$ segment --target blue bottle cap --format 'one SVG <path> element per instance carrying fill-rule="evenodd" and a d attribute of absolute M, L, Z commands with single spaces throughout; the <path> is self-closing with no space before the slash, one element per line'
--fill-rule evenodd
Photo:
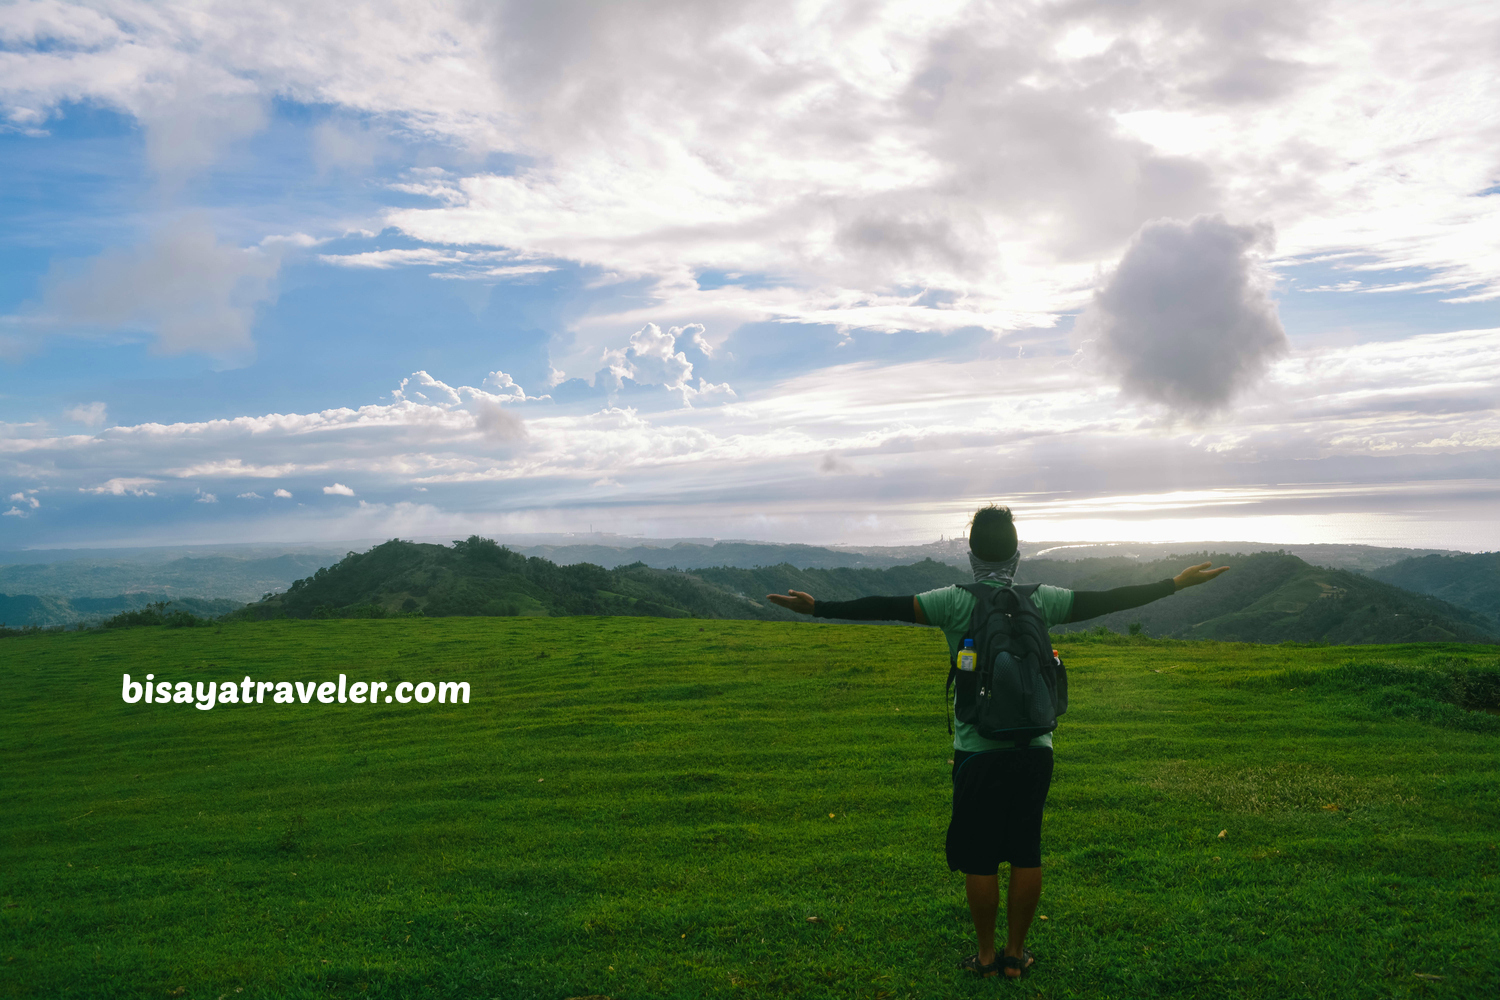
<path fill-rule="evenodd" d="M 964 639 L 964 648 L 967 649 L 973 648 L 974 644 L 974 639 Z"/>

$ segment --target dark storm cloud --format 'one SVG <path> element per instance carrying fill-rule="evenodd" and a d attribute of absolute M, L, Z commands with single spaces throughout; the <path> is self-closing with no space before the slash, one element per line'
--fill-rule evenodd
<path fill-rule="evenodd" d="M 1080 334 L 1093 341 L 1098 354 L 1127 394 L 1165 405 L 1183 414 L 1202 415 L 1225 406 L 1235 394 L 1252 383 L 1290 346 L 1254 254 L 1271 246 L 1272 232 L 1268 226 L 1233 225 L 1220 216 L 1200 216 L 1188 222 L 1164 219 L 1145 224 L 1135 235 L 1115 271 L 1079 320 Z"/>

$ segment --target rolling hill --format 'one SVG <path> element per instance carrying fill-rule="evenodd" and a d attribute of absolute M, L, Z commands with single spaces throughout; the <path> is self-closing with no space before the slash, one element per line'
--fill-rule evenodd
<path fill-rule="evenodd" d="M 1059 563 L 1043 560 L 1023 561 L 1017 582 L 1043 582 L 1078 589 L 1099 590 L 1171 577 L 1191 562 L 1207 560 L 1233 567 L 1213 582 L 1143 607 L 1064 627 L 1059 631 L 1078 631 L 1102 626 L 1119 632 L 1138 621 L 1148 636 L 1259 642 L 1393 643 L 1443 641 L 1500 642 L 1495 625 L 1481 614 L 1348 571 L 1312 566 L 1294 555 L 1275 553 L 1244 555 L 1190 554 L 1144 564 L 1109 559 Z"/>

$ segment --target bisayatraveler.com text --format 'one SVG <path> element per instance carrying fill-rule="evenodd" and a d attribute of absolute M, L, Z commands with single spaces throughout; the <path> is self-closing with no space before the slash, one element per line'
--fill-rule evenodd
<path fill-rule="evenodd" d="M 336 704 L 418 703 L 467 704 L 470 700 L 469 682 L 410 682 L 358 681 L 348 685 L 346 674 L 338 674 L 338 681 L 258 681 L 247 675 L 242 681 L 201 682 L 158 680 L 149 672 L 143 681 L 134 680 L 129 673 L 123 675 L 122 700 L 129 704 L 191 704 L 204 711 L 225 704 Z"/>

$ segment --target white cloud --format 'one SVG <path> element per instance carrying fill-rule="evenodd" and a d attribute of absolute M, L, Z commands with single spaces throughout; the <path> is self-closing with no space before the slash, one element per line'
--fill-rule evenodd
<path fill-rule="evenodd" d="M 550 397 L 531 397 L 506 373 L 499 371 L 491 372 L 483 383 L 502 390 L 497 394 L 469 386 L 454 387 L 434 378 L 425 371 L 418 371 L 402 381 L 391 397 L 399 403 L 408 402 L 408 395 L 417 397 L 424 405 L 435 405 L 443 411 L 465 414 L 460 408 L 467 396 L 467 415 L 471 426 L 487 441 L 495 443 L 523 441 L 527 434 L 524 420 L 504 408 L 501 404 L 543 399 Z M 414 384 L 431 390 L 432 396 L 410 387 Z"/>
<path fill-rule="evenodd" d="M 614 275 L 654 278 L 653 317 L 773 318 L 885 329 L 1018 328 L 1083 305 L 1098 266 L 1109 266 L 1143 223 L 1210 212 L 1275 223 L 1285 258 L 1359 248 L 1379 267 L 1426 267 L 1457 300 L 1500 294 L 1500 198 L 1473 196 L 1493 184 L 1492 4 L 1434 2 L 1421 17 L 1402 7 L 1343 0 L 1139 4 L 801 3 L 711 4 L 674 0 L 649 5 L 428 2 L 394 0 L 346 5 L 200 3 L 190 9 L 116 0 L 106 10 L 39 2 L 0 7 L 0 97 L 12 121 L 37 129 L 65 102 L 99 101 L 137 116 L 162 170 L 193 170 L 257 127 L 268 101 L 285 98 L 336 109 L 317 132 L 316 153 L 324 167 L 364 164 L 391 130 L 447 139 L 471 151 L 517 155 L 515 173 L 412 171 L 400 184 L 434 203 L 390 212 L 388 222 L 444 250 L 387 251 L 342 265 L 387 267 L 424 262 L 455 276 L 501 277 L 565 259 Z M 568 365 L 592 361 L 642 317 L 603 317 Z M 757 283 L 698 288 L 703 271 L 760 277 Z M 913 288 L 948 294 L 901 306 Z M 510 263 L 476 259 L 491 247 L 504 247 Z"/>
<path fill-rule="evenodd" d="M 691 399 L 699 399 L 718 395 L 731 396 L 737 395 L 727 382 L 723 383 L 711 383 L 700 377 L 697 388 L 685 387 L 693 394 Z"/>
<path fill-rule="evenodd" d="M 557 269 L 555 265 L 531 262 L 514 263 L 525 259 L 523 255 L 505 251 L 468 251 L 425 247 L 392 249 L 348 254 L 322 254 L 318 259 L 324 263 L 347 268 L 383 270 L 405 267 L 427 267 L 435 269 L 430 276 L 441 279 L 485 281 L 489 282 L 550 272 Z"/>
<path fill-rule="evenodd" d="M 436 402 L 404 398 L 367 406 L 184 423 L 113 426 L 91 434 L 57 435 L 44 424 L 0 425 L 0 477 L 46 478 L 48 487 L 122 496 L 200 490 L 241 492 L 234 481 L 271 464 L 315 494 L 332 480 L 368 483 L 360 492 L 425 488 L 444 511 L 420 514 L 424 524 L 545 524 L 537 530 L 562 530 L 583 504 L 599 502 L 599 481 L 609 480 L 609 510 L 628 511 L 659 532 L 682 535 L 691 516 L 704 533 L 751 532 L 753 518 L 774 518 L 779 533 L 799 517 L 848 517 L 848 532 L 878 533 L 880 519 L 934 517 L 975 497 L 1048 490 L 1149 492 L 1223 485 L 1223 479 L 1284 482 L 1381 477 L 1388 468 L 1461 478 L 1484 474 L 1500 451 L 1500 330 L 1481 330 L 1290 353 L 1234 401 L 1233 420 L 1195 427 L 1164 420 L 1051 356 L 1017 358 L 1004 344 L 964 360 L 848 364 L 804 374 L 716 407 L 645 412 L 619 405 L 593 412 L 548 405 L 529 412 L 524 437 L 500 440 L 480 426 L 466 394 L 455 404 L 433 386 Z M 270 517 L 321 517 L 290 502 Z M 178 474 L 217 463 L 223 478 Z"/>
<path fill-rule="evenodd" d="M 170 355 L 190 351 L 231 356 L 252 347 L 251 330 L 257 306 L 274 298 L 272 283 L 279 268 L 279 258 L 254 248 L 244 249 L 219 242 L 210 228 L 200 220 L 185 219 L 160 230 L 146 243 L 130 250 L 112 250 L 73 267 L 53 271 L 47 297 L 49 312 L 63 322 L 110 330 L 143 329 L 154 333 L 156 350 Z"/>
<path fill-rule="evenodd" d="M 284 488 L 279 488 L 274 491 L 273 496 L 277 498 L 290 499 L 292 498 L 293 494 Z"/>
<path fill-rule="evenodd" d="M 2 516 L 27 517 L 27 512 L 15 507 L 12 507 L 4 512 Z"/>
<path fill-rule="evenodd" d="M 213 504 L 218 503 L 218 499 L 216 495 L 210 492 L 206 492 L 199 490 L 194 490 L 197 495 L 195 502 L 198 503 Z"/>
<path fill-rule="evenodd" d="M 673 327 L 664 333 L 655 323 L 648 323 L 631 335 L 625 347 L 602 352 L 602 366 L 596 377 L 618 391 L 626 378 L 643 385 L 659 385 L 679 395 L 688 405 L 696 398 L 717 395 L 735 395 L 728 383 L 712 384 L 700 378 L 697 389 L 690 384 L 694 367 L 683 352 L 677 349 L 676 339 L 685 336 L 700 342 L 704 328 L 699 324 L 690 324 L 684 327 Z"/>
<path fill-rule="evenodd" d="M 502 371 L 491 371 L 480 385 L 496 390 L 495 395 L 509 401 L 522 402 L 529 400 L 538 400 L 551 398 L 547 395 L 539 396 L 528 396 L 523 388 L 515 382 L 512 376 Z"/>
<path fill-rule="evenodd" d="M 15 503 L 28 505 L 31 509 L 35 509 L 41 506 L 40 502 L 35 495 L 39 491 L 35 489 L 30 490 L 19 491 L 10 495 L 8 499 Z"/>
<path fill-rule="evenodd" d="M 236 497 L 242 499 L 265 499 L 260 494 L 251 491 L 237 494 Z"/>
<path fill-rule="evenodd" d="M 681 387 L 686 379 L 691 378 L 693 366 L 682 352 L 675 350 L 676 328 L 664 334 L 655 323 L 648 323 L 630 336 L 626 347 L 606 352 L 603 357 L 604 368 L 600 370 L 618 388 L 623 378 L 629 378 L 643 384 L 657 384 L 673 388 Z"/>
<path fill-rule="evenodd" d="M 1260 266 L 1259 254 L 1271 248 L 1272 235 L 1267 227 L 1231 225 L 1221 217 L 1199 217 L 1187 223 L 1165 220 L 1148 223 L 1135 236 L 1116 269 L 1076 323 L 1079 336 L 1094 340 L 1106 371 L 1130 394 L 1197 416 L 1222 407 L 1266 372 L 1271 362 L 1288 351 L 1289 342 L 1269 294 L 1269 283 Z"/>
<path fill-rule="evenodd" d="M 99 485 L 91 487 L 80 487 L 80 492 L 84 492 L 120 496 L 128 495 L 140 497 L 145 496 L 156 496 L 155 492 L 144 487 L 160 483 L 157 479 L 142 477 L 114 477 Z"/>
<path fill-rule="evenodd" d="M 491 259 L 493 255 L 488 254 L 478 255 L 466 252 L 431 248 L 409 248 L 365 252 L 354 254 L 319 255 L 319 259 L 325 263 L 348 268 L 389 269 L 397 267 L 418 265 L 429 266 L 468 262 L 476 258 L 483 260 Z"/>
<path fill-rule="evenodd" d="M 323 494 L 346 496 L 351 497 L 355 495 L 354 491 L 348 486 L 336 482 L 332 485 L 323 487 Z"/>
<path fill-rule="evenodd" d="M 691 345 L 706 357 L 713 357 L 713 345 L 705 338 L 706 330 L 702 324 L 696 323 L 691 323 L 677 329 L 677 335 L 681 337 L 686 336 Z"/>
<path fill-rule="evenodd" d="M 64 411 L 64 415 L 71 420 L 89 427 L 97 427 L 105 423 L 107 418 L 106 403 L 96 401 L 88 404 L 81 404 Z"/>

